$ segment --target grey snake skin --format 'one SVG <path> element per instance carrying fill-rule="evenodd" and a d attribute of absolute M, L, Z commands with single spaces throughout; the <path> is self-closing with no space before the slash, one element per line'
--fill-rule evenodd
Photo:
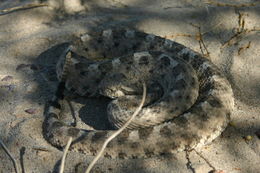
<path fill-rule="evenodd" d="M 109 143 L 104 156 L 110 158 L 134 158 L 147 157 L 186 150 L 190 150 L 208 144 L 221 134 L 229 122 L 234 105 L 233 93 L 229 82 L 215 65 L 198 53 L 176 42 L 153 35 L 130 29 L 110 29 L 88 33 L 82 36 L 71 45 L 60 57 L 57 67 L 57 75 L 60 82 L 56 93 L 47 112 L 44 128 L 45 138 L 53 145 L 60 148 L 65 146 L 70 135 L 74 140 L 71 150 L 82 152 L 88 155 L 95 155 L 102 145 L 105 139 L 112 134 L 114 130 L 82 130 L 65 124 L 60 118 L 61 107 L 65 88 L 82 96 L 95 97 L 102 95 L 112 99 L 107 108 L 108 119 L 116 128 L 120 127 L 131 115 L 140 102 L 142 94 L 142 80 L 147 84 L 147 95 L 145 105 L 142 110 L 127 129 Z M 94 59 L 106 59 L 104 60 L 92 60 Z"/>

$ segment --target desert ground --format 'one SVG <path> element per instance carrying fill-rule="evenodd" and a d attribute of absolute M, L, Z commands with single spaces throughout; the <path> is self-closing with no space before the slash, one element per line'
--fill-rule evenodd
<path fill-rule="evenodd" d="M 93 29 L 116 27 L 129 27 L 173 40 L 203 54 L 219 67 L 231 83 L 234 92 L 235 102 L 235 109 L 231 116 L 231 122 L 224 132 L 212 143 L 197 151 L 183 152 L 168 156 L 157 156 L 147 159 L 125 159 L 127 160 L 101 158 L 94 167 L 93 172 L 130 173 L 187 173 L 191 172 L 202 173 L 210 172 L 233 173 L 255 173 L 260 172 L 260 46 L 260 4 L 258 0 L 181 0 L 80 0 L 50 0 L 46 1 L 20 0 L 0 0 L 0 128 L 0 138 L 17 161 L 19 171 L 29 173 L 42 173 L 57 172 L 63 152 L 52 146 L 44 139 L 42 131 L 46 102 L 52 98 L 58 81 L 55 76 L 55 65 L 58 57 L 71 40 Z M 102 101 L 83 99 L 83 101 L 73 102 L 79 126 L 84 128 L 90 120 L 95 127 L 104 128 L 101 120 L 106 108 L 107 100 Z M 70 151 L 67 156 L 64 173 L 82 172 L 94 157 Z M 13 173 L 15 170 L 12 162 L 4 150 L 0 146 L 0 173 Z"/>

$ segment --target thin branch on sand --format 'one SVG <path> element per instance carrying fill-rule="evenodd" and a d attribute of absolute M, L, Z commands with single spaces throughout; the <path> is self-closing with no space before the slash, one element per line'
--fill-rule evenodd
<path fill-rule="evenodd" d="M 59 173 L 63 173 L 64 169 L 65 162 L 66 156 L 68 152 L 70 146 L 72 142 L 72 137 L 70 137 L 64 150 L 62 158 L 60 167 L 59 172 Z"/>
<path fill-rule="evenodd" d="M 45 3 L 29 3 L 31 4 L 27 4 L 22 6 L 13 7 L 4 9 L 5 10 L 0 10 L 0 15 L 4 15 L 7 14 L 21 10 L 23 10 L 35 8 L 47 6 L 49 5 Z"/>
<path fill-rule="evenodd" d="M 16 165 L 18 165 L 16 161 L 12 155 L 9 151 L 8 149 L 1 139 L 0 140 L 0 144 L 4 150 L 10 158 L 12 160 L 15 170 L 16 173 L 17 173 L 21 172 L 18 170 L 18 166 Z"/>
<path fill-rule="evenodd" d="M 99 152 L 90 164 L 85 172 L 86 173 L 90 173 L 91 170 L 95 164 L 102 155 L 105 149 L 109 142 L 121 133 L 131 122 L 141 110 L 144 104 L 146 96 L 146 91 L 147 93 L 146 88 L 147 90 L 146 85 L 143 81 L 143 91 L 142 102 L 141 100 L 140 104 L 131 117 L 125 124 L 111 135 L 104 143 L 100 151 Z"/>

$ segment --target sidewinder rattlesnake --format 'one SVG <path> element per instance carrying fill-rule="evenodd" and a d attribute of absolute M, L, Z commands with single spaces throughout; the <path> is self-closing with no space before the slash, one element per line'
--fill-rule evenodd
<path fill-rule="evenodd" d="M 222 133 L 228 124 L 234 104 L 233 93 L 229 82 L 215 65 L 198 53 L 176 42 L 153 35 L 130 29 L 108 29 L 108 30 L 92 32 L 84 35 L 73 43 L 61 56 L 57 65 L 57 75 L 60 81 L 56 94 L 50 105 L 45 121 L 44 130 L 46 139 L 53 145 L 60 148 L 65 146 L 69 136 L 73 137 L 74 141 L 71 149 L 90 155 L 95 155 L 102 145 L 105 139 L 112 134 L 114 130 L 84 131 L 65 124 L 60 118 L 61 101 L 65 98 L 63 94 L 65 88 L 82 96 L 95 97 L 99 95 L 107 96 L 113 99 L 108 106 L 107 111 L 110 122 L 116 127 L 120 127 L 131 115 L 140 102 L 142 94 L 142 81 L 146 82 L 148 91 L 145 105 L 140 113 L 131 124 L 128 129 L 123 132 L 109 144 L 104 156 L 111 158 L 133 158 L 146 157 L 179 151 L 188 150 L 208 144 Z M 107 60 L 93 61 L 93 58 L 101 58 Z"/>

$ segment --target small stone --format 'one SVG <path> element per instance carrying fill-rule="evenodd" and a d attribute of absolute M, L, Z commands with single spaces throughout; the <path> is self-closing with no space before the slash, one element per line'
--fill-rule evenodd
<path fill-rule="evenodd" d="M 28 108 L 30 109 L 26 109 L 25 112 L 29 114 L 35 114 L 36 113 L 36 109 L 32 108 Z"/>
<path fill-rule="evenodd" d="M 85 34 L 80 37 L 80 38 L 82 42 L 86 42 L 90 40 L 92 38 L 87 34 Z"/>
<path fill-rule="evenodd" d="M 253 140 L 252 139 L 254 138 L 250 135 L 248 135 L 243 138 L 247 141 Z"/>
<path fill-rule="evenodd" d="M 0 80 L 2 81 L 8 81 L 13 79 L 13 77 L 9 75 L 5 76 L 5 77 Z"/>

